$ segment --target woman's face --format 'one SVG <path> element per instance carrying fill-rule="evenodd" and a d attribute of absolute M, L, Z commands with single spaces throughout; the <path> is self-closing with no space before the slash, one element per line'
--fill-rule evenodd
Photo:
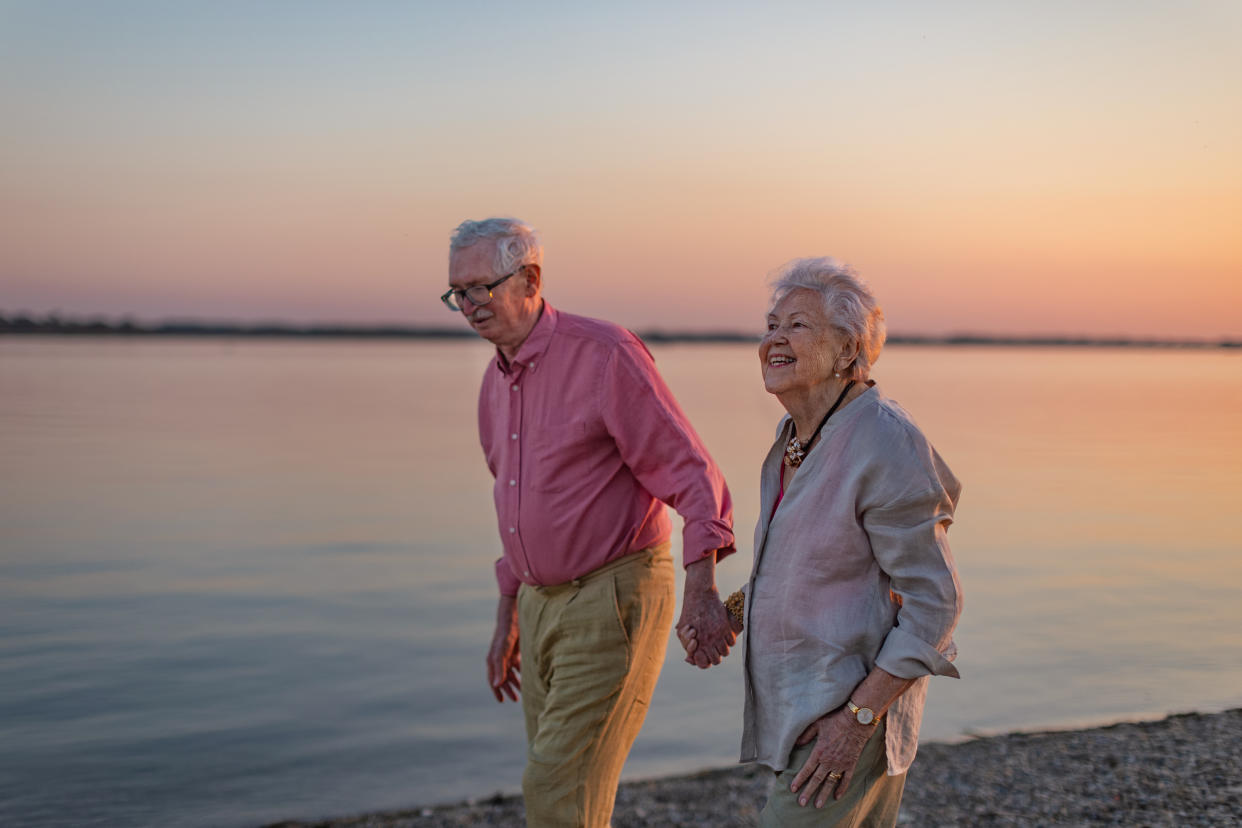
<path fill-rule="evenodd" d="M 795 289 L 781 299 L 767 316 L 767 332 L 760 345 L 759 352 L 765 387 L 768 392 L 777 395 L 810 391 L 818 386 L 832 381 L 835 361 L 842 349 L 842 336 L 830 324 L 819 293 L 809 289 Z"/>

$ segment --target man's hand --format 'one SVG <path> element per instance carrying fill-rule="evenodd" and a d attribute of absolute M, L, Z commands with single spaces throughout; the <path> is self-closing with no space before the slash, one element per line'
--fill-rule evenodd
<path fill-rule="evenodd" d="M 687 662 L 704 669 L 720 663 L 736 640 L 736 634 L 731 625 L 728 614 L 720 600 L 714 581 L 715 552 L 686 567 L 686 578 L 681 617 L 676 626 L 679 638 L 687 650 Z"/>
<path fill-rule="evenodd" d="M 517 701 L 521 685 L 519 676 L 520 666 L 519 632 L 515 597 L 502 595 L 498 606 L 497 617 L 497 625 L 487 657 L 487 668 L 489 685 L 497 701 L 503 703 L 506 694 L 512 701 Z"/>

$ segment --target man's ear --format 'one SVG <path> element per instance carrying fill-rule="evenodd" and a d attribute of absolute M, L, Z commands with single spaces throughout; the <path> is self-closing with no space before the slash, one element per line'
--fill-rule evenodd
<path fill-rule="evenodd" d="M 533 296 L 538 294 L 541 287 L 541 267 L 537 264 L 527 264 L 523 266 L 527 296 Z"/>

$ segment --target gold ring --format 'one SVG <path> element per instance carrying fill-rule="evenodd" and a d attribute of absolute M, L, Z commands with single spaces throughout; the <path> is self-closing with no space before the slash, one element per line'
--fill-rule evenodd
<path fill-rule="evenodd" d="M 839 772 L 830 772 L 826 775 L 831 779 L 838 780 L 842 778 L 843 774 Z"/>

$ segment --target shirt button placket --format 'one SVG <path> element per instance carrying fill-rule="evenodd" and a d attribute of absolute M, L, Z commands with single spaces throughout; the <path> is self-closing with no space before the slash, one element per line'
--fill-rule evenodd
<path fill-rule="evenodd" d="M 517 535 L 517 528 L 520 524 L 520 489 L 516 484 L 520 477 L 521 459 L 521 445 L 520 438 L 522 412 L 519 379 L 515 376 L 510 385 L 509 408 L 511 431 L 510 438 L 514 445 L 510 455 L 512 459 L 509 471 L 509 479 L 511 524 L 508 531 L 512 538 L 514 549 L 523 565 L 523 574 L 529 578 L 529 562 L 520 539 Z"/>

